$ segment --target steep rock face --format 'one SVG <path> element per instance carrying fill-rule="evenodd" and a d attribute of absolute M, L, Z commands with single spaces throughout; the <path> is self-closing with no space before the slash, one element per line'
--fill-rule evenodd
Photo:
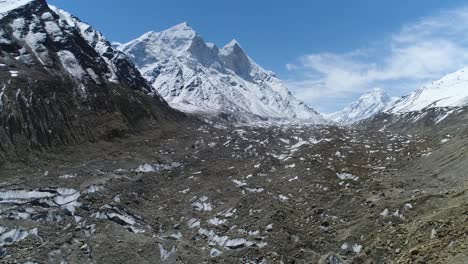
<path fill-rule="evenodd" d="M 252 70 L 252 64 L 248 56 L 244 52 L 237 41 L 233 40 L 222 49 L 220 56 L 225 65 L 236 74 L 241 77 L 247 80 L 252 80 L 252 76 L 250 74 Z"/>
<path fill-rule="evenodd" d="M 138 67 L 145 78 L 152 84 L 153 88 L 165 98 L 171 106 L 180 110 L 191 113 L 198 113 L 211 116 L 223 116 L 234 120 L 248 122 L 260 120 L 300 120 L 312 123 L 324 123 L 325 121 L 319 114 L 292 96 L 284 84 L 272 73 L 261 68 L 248 56 L 237 42 L 233 41 L 221 49 L 212 43 L 207 43 L 190 27 L 185 22 L 162 32 L 149 32 L 130 42 L 119 46 L 120 50 L 128 54 Z"/>
<path fill-rule="evenodd" d="M 383 89 L 377 88 L 363 95 L 356 101 L 352 103 L 346 107 L 342 110 L 331 114 L 326 117 L 331 120 L 340 124 L 352 124 L 356 122 L 370 117 L 374 115 L 379 113 L 394 103 L 398 98 L 394 97 L 390 97 Z"/>
<path fill-rule="evenodd" d="M 0 11 L 0 161 L 31 149 L 67 144 L 75 144 L 86 141 L 112 137 L 126 132 L 150 127 L 150 125 L 162 126 L 172 124 L 179 114 L 168 107 L 167 103 L 155 93 L 126 55 L 112 47 L 102 35 L 80 20 L 61 10 L 50 8 L 43 0 L 2 0 Z"/>

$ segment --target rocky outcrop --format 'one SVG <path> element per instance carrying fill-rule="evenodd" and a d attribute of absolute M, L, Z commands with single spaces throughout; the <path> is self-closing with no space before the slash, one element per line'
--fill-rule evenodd
<path fill-rule="evenodd" d="M 150 87 L 130 60 L 122 53 L 114 49 L 101 34 L 88 25 L 67 13 L 57 9 L 51 10 L 44 1 L 33 0 L 29 1 L 10 1 L 14 7 L 0 15 L 0 161 L 21 156 L 32 149 L 40 149 L 63 145 L 69 145 L 109 138 L 153 127 L 166 127 L 174 125 L 176 120 L 184 117 L 179 112 L 173 111 L 160 96 L 152 92 Z"/>

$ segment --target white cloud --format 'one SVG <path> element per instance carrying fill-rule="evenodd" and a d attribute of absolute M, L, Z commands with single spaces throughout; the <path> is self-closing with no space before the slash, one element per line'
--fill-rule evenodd
<path fill-rule="evenodd" d="M 346 101 L 346 97 L 352 98 L 374 87 L 378 86 L 390 90 L 391 94 L 397 94 L 404 95 L 412 85 L 411 91 L 419 87 L 414 86 L 440 78 L 446 74 L 468 65 L 468 12 L 468 8 L 459 8 L 452 10 L 447 10 L 433 16 L 424 18 L 414 23 L 403 26 L 399 32 L 390 35 L 385 39 L 371 45 L 371 49 L 363 50 L 357 50 L 342 54 L 330 53 L 310 54 L 302 56 L 294 63 L 287 64 L 287 69 L 295 76 L 289 82 L 289 86 L 295 95 L 306 102 L 311 106 L 326 110 L 336 110 L 330 104 Z"/>
<path fill-rule="evenodd" d="M 298 67 L 296 65 L 292 64 L 286 64 L 286 67 L 288 71 L 292 71 L 297 69 Z"/>

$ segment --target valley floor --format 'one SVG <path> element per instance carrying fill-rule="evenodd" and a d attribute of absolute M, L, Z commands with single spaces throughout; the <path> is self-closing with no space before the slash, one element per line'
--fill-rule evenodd
<path fill-rule="evenodd" d="M 365 131 L 332 127 L 279 127 L 267 128 L 202 126 L 171 134 L 154 132 L 108 142 L 65 148 L 52 153 L 41 154 L 40 158 L 20 164 L 10 164 L 1 168 L 0 213 L 0 240 L 2 261 L 8 263 L 102 263 L 394 263 L 467 263 L 468 255 L 468 150 L 468 141 L 464 135 L 449 135 L 429 137 Z"/>

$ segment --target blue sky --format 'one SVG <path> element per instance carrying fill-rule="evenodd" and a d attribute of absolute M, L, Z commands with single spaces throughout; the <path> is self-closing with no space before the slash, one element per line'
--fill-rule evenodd
<path fill-rule="evenodd" d="M 468 9 L 463 6 L 464 1 L 410 0 L 377 1 L 373 0 L 333 0 L 321 1 L 299 0 L 294 1 L 258 0 L 217 1 L 211 0 L 196 1 L 190 0 L 92 0 L 49 0 L 48 2 L 72 13 L 101 31 L 112 41 L 126 42 L 150 30 L 159 31 L 185 21 L 207 40 L 221 46 L 236 38 L 250 56 L 260 65 L 277 73 L 279 77 L 286 81 L 294 94 L 309 105 L 323 112 L 337 111 L 373 87 L 385 88 L 391 95 L 403 95 L 423 84 L 466 65 L 468 58 L 460 53 L 465 51 L 468 28 Z"/>

